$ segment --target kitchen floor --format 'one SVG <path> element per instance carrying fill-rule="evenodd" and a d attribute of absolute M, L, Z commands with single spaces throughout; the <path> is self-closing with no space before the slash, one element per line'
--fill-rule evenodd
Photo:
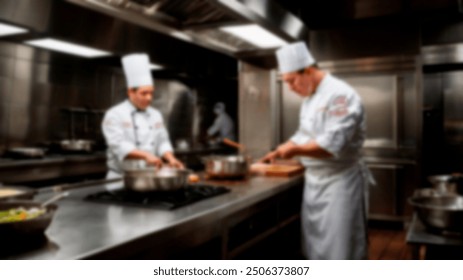
<path fill-rule="evenodd" d="M 369 238 L 369 260 L 408 260 L 412 259 L 411 248 L 407 245 L 405 240 L 406 234 L 406 229 L 390 229 L 372 228 L 370 227 L 368 232 Z"/>

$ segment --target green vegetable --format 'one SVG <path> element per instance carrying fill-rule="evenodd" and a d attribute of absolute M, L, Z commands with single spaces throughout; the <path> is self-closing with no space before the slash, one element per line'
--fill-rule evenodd
<path fill-rule="evenodd" d="M 6 223 L 15 222 L 33 219 L 47 212 L 45 208 L 34 208 L 26 209 L 22 207 L 18 207 L 20 208 L 15 208 L 4 211 L 0 211 L 0 223 Z"/>

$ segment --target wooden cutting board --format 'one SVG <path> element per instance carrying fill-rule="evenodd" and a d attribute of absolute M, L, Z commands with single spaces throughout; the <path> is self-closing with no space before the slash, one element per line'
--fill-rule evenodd
<path fill-rule="evenodd" d="M 304 172 L 304 168 L 302 165 L 272 164 L 255 163 L 251 165 L 250 169 L 252 173 L 267 176 L 277 176 L 288 177 L 300 174 Z"/>

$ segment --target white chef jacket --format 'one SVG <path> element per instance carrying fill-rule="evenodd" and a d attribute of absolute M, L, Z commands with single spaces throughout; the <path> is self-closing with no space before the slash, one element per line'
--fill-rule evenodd
<path fill-rule="evenodd" d="M 208 135 L 212 136 L 218 132 L 221 138 L 227 138 L 231 140 L 236 140 L 235 138 L 234 127 L 234 123 L 230 116 L 224 112 L 220 112 L 222 113 L 219 113 L 215 120 L 213 124 L 208 130 Z"/>
<path fill-rule="evenodd" d="M 136 149 L 148 152 L 159 157 L 163 156 L 167 152 L 172 152 L 173 148 L 170 142 L 168 133 L 165 127 L 161 113 L 156 109 L 149 107 L 143 111 L 139 110 L 128 100 L 126 100 L 108 110 L 105 115 L 102 124 L 102 130 L 105 137 L 108 148 L 107 153 L 107 165 L 110 170 L 119 173 L 123 172 L 121 164 L 125 157 L 132 151 Z"/>
<path fill-rule="evenodd" d="M 303 246 L 304 252 L 309 259 L 365 259 L 367 254 L 366 219 L 367 184 L 370 178 L 369 173 L 365 166 L 360 160 L 360 151 L 365 138 L 365 123 L 364 110 L 360 98 L 353 88 L 344 82 L 327 73 L 318 86 L 315 93 L 311 96 L 304 99 L 301 107 L 299 128 L 290 140 L 299 145 L 315 140 L 319 146 L 331 153 L 334 157 L 327 159 L 320 159 L 308 157 L 301 157 L 301 161 L 306 168 L 304 193 L 302 205 L 301 220 L 303 231 Z"/>

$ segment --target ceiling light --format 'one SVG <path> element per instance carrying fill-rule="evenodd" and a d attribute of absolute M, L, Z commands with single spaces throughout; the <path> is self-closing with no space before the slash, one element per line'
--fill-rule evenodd
<path fill-rule="evenodd" d="M 0 23 L 0 36 L 16 35 L 17 34 L 27 33 L 28 31 L 28 30 L 23 28 L 7 24 L 3 23 Z"/>
<path fill-rule="evenodd" d="M 49 38 L 44 39 L 32 40 L 25 42 L 26 44 L 47 49 L 51 50 L 65 53 L 84 57 L 88 58 L 92 58 L 111 55 L 111 53 L 104 51 L 84 46 L 55 39 Z"/>
<path fill-rule="evenodd" d="M 248 24 L 250 25 L 229 26 L 219 28 L 223 31 L 227 32 L 248 42 L 260 48 L 273 48 L 280 47 L 287 44 L 287 42 L 278 37 L 256 24 Z"/>
<path fill-rule="evenodd" d="M 150 69 L 153 70 L 158 70 L 163 68 L 162 66 L 157 64 L 151 63 L 150 64 Z"/>

